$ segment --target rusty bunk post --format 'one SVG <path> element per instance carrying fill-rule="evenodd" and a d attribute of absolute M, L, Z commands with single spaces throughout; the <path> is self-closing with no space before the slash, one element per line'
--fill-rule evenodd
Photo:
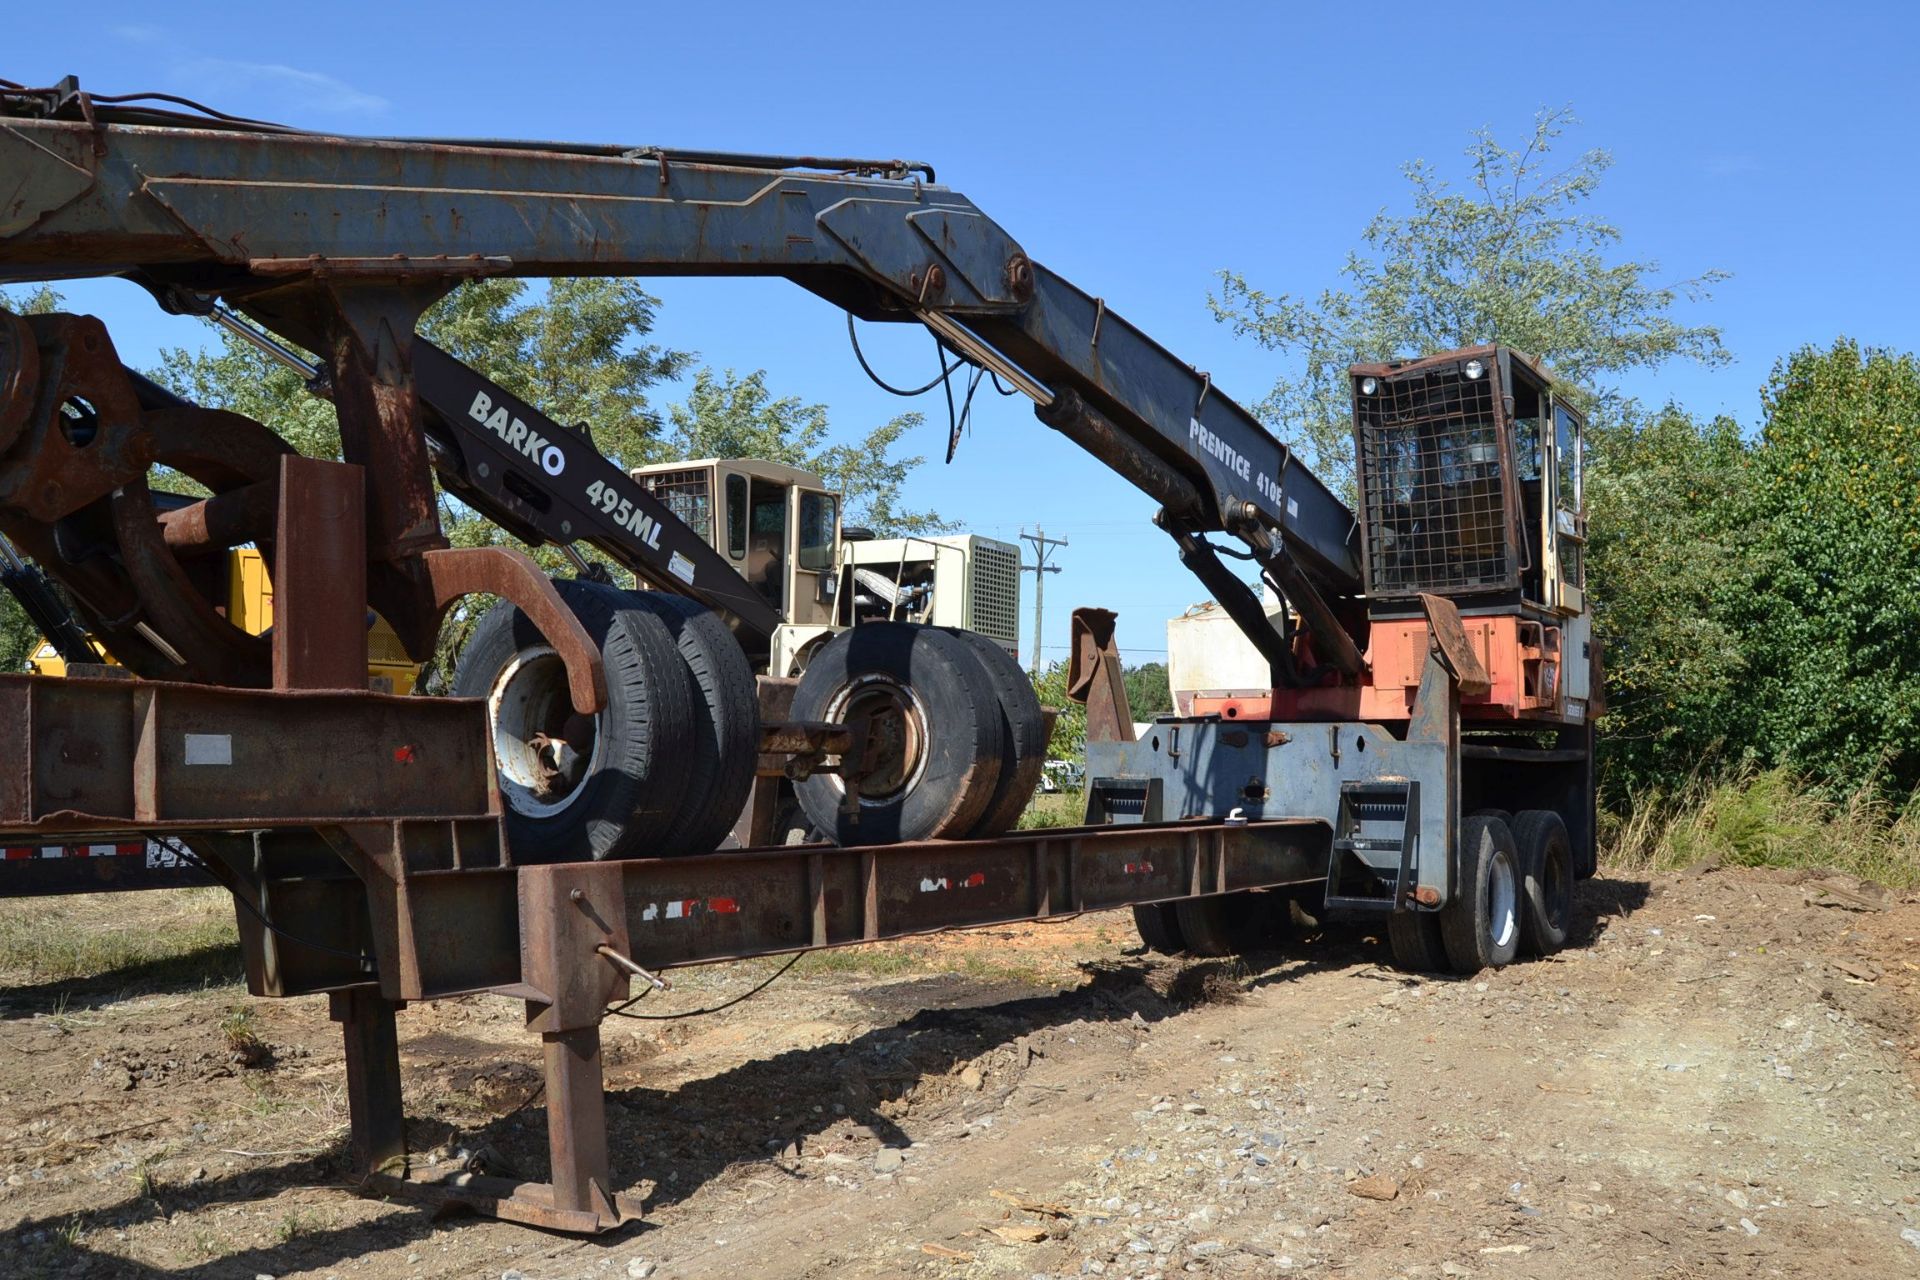
<path fill-rule="evenodd" d="M 273 689 L 365 689 L 364 636 L 367 603 L 365 472 L 357 465 L 290 455 L 281 458 L 274 552 L 275 617 L 272 635 Z M 356 1181 L 406 1158 L 407 1152 L 395 1013 L 399 1006 L 371 983 L 329 993 L 329 1016 L 342 1026 L 346 1063 L 352 1169 Z M 265 931 L 247 912 L 235 908 L 240 928 Z"/>

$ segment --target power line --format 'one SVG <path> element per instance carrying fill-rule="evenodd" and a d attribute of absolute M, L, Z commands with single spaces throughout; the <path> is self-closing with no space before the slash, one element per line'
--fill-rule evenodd
<path fill-rule="evenodd" d="M 1035 678 L 1039 677 L 1041 666 L 1041 641 L 1044 606 L 1044 578 L 1046 574 L 1062 572 L 1060 566 L 1048 564 L 1052 547 L 1066 547 L 1068 540 L 1048 538 L 1037 524 L 1035 532 L 1029 535 L 1022 529 L 1019 537 L 1033 546 L 1035 555 L 1035 564 L 1020 566 L 1023 572 L 1033 572 L 1035 577 L 1034 644 L 1032 673 Z"/>

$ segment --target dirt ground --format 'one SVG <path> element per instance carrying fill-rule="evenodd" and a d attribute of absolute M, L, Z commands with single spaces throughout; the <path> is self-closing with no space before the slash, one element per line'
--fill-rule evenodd
<path fill-rule="evenodd" d="M 672 1278 L 1181 1276 L 1498 1277 L 1892 1276 L 1920 1274 L 1919 900 L 1801 874 L 1723 872 L 1583 885 L 1577 948 L 1470 980 L 1415 980 L 1388 969 L 1380 942 L 1352 930 L 1241 961 L 1175 962 L 1140 956 L 1128 917 L 1112 915 L 809 957 L 761 996 L 711 1018 L 607 1024 L 609 1116 L 617 1180 L 648 1195 L 645 1224 L 589 1241 L 358 1197 L 343 1184 L 345 1123 L 340 1044 L 322 1001 L 253 1002 L 233 982 L 238 956 L 218 941 L 179 961 L 138 960 L 92 979 L 36 983 L 0 973 L 0 1273 L 10 1276 Z M 531 1105 L 539 1058 L 512 1002 L 474 997 L 401 1014 L 410 1121 L 417 1151 L 544 1175 L 544 1114 Z M 221 907 L 206 893 L 5 904 L 4 910 L 102 936 Z M 692 972 L 642 1009 L 696 1008 L 747 988 L 775 966 L 759 962 Z"/>

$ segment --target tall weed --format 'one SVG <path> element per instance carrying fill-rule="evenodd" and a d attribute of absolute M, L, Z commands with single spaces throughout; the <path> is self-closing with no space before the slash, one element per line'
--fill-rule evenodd
<path fill-rule="evenodd" d="M 1746 770 L 1721 778 L 1694 776 L 1671 790 L 1642 791 L 1628 796 L 1624 804 L 1601 814 L 1601 863 L 1624 872 L 1675 870 L 1714 860 L 1724 865 L 1787 868 L 1830 868 L 1904 889 L 1920 883 L 1920 793 L 1903 805 L 1892 804 L 1871 780 L 1841 801 L 1830 800 L 1792 771 L 1777 768 L 1763 771 Z"/>

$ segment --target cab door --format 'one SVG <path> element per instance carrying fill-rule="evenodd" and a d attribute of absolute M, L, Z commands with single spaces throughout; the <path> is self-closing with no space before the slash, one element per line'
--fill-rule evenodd
<path fill-rule="evenodd" d="M 727 476 L 728 554 L 744 578 L 785 620 L 788 608 L 791 525 L 788 515 L 790 486 L 755 475 L 733 472 Z"/>
<path fill-rule="evenodd" d="M 1546 486 L 1542 504 L 1542 546 L 1547 549 L 1543 569 L 1543 589 L 1548 607 L 1568 615 L 1584 612 L 1584 551 L 1586 542 L 1584 504 L 1584 419 L 1556 396 L 1552 405 L 1552 429 L 1544 443 L 1543 476 Z"/>
<path fill-rule="evenodd" d="M 834 592 L 838 585 L 837 553 L 839 542 L 838 500 L 834 494 L 795 486 L 792 493 L 788 599 L 792 602 L 788 620 L 797 624 L 828 624 L 834 620 Z"/>

